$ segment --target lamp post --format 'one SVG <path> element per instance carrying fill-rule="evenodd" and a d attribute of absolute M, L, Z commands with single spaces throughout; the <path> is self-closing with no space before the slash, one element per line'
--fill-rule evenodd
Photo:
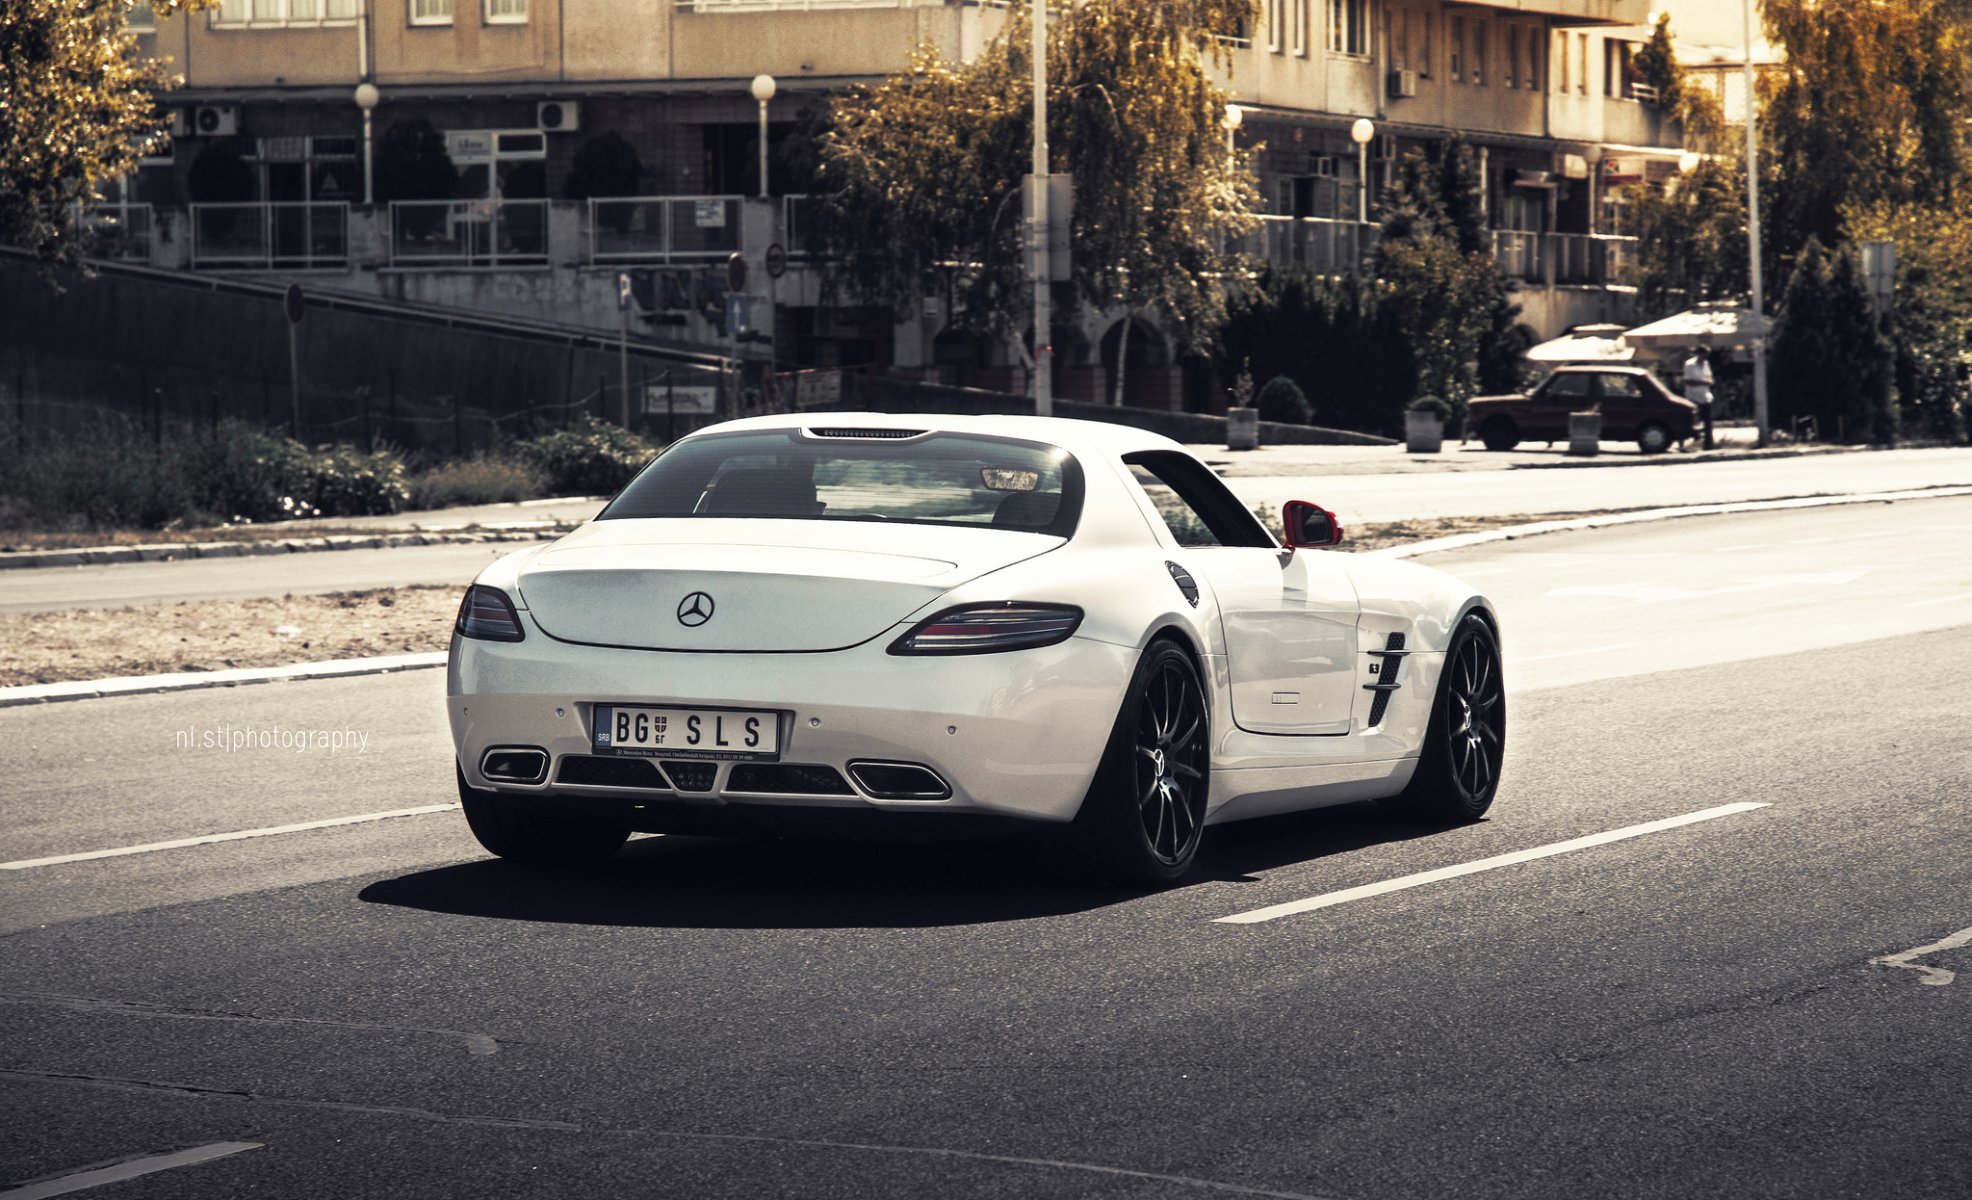
<path fill-rule="evenodd" d="M 355 104 L 361 110 L 363 135 L 363 203 L 367 206 L 373 205 L 373 111 L 380 100 L 380 92 L 372 82 L 364 81 L 355 88 L 353 98 Z"/>
<path fill-rule="evenodd" d="M 1226 148 L 1229 165 L 1236 154 L 1236 133 L 1243 126 L 1244 110 L 1238 104 L 1228 103 L 1220 122 L 1226 133 Z"/>
<path fill-rule="evenodd" d="M 1367 118 L 1359 118 L 1351 125 L 1350 136 L 1359 148 L 1359 223 L 1368 224 L 1368 186 L 1367 157 L 1368 146 L 1375 136 L 1375 125 Z"/>
<path fill-rule="evenodd" d="M 1752 339 L 1753 361 L 1754 416 L 1757 433 L 1757 446 L 1766 447 L 1770 438 L 1766 352 L 1764 330 L 1758 327 L 1764 324 L 1758 173 L 1756 80 L 1753 59 L 1753 0 L 1742 0 L 1745 47 L 1745 67 L 1749 258 L 1751 302 L 1755 326 Z"/>
<path fill-rule="evenodd" d="M 1030 268 L 1032 275 L 1034 394 L 1036 415 L 1045 417 L 1053 415 L 1051 334 L 1052 330 L 1050 239 L 1051 233 L 1048 180 L 1050 169 L 1047 130 L 1046 49 L 1047 3 L 1032 4 L 1032 151 L 1029 210 Z"/>
<path fill-rule="evenodd" d="M 768 105 L 776 93 L 776 82 L 772 76 L 759 73 L 751 82 L 750 91 L 758 106 L 759 152 L 759 197 L 765 200 L 768 196 Z"/>

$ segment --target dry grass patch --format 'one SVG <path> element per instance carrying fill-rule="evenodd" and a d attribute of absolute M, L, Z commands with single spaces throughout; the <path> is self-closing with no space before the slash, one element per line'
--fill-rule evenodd
<path fill-rule="evenodd" d="M 201 601 L 110 609 L 0 615 L 0 687 L 123 676 L 283 665 L 313 661 L 445 650 L 462 593 L 456 587 L 406 587 L 317 595 Z"/>

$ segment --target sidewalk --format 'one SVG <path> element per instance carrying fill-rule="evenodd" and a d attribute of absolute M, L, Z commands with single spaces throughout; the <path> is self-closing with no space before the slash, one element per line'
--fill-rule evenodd
<path fill-rule="evenodd" d="M 1566 439 L 1551 444 L 1524 442 L 1511 452 L 1489 452 L 1476 438 L 1463 442 L 1447 440 L 1440 454 L 1409 454 L 1401 444 L 1386 446 L 1277 445 L 1246 452 L 1229 451 L 1222 445 L 1195 444 L 1187 447 L 1227 478 L 1261 478 L 1306 475 L 1400 474 L 1547 468 L 1575 469 L 1618 466 L 1667 466 L 1748 458 L 1789 458 L 1804 455 L 1862 452 L 1859 447 L 1823 445 L 1756 447 L 1757 433 L 1752 425 L 1718 426 L 1713 451 L 1674 451 L 1645 455 L 1634 442 L 1603 441 L 1595 457 L 1568 456 Z"/>

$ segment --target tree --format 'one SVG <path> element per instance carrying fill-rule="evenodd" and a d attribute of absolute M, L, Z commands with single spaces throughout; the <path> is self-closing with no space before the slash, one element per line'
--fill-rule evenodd
<path fill-rule="evenodd" d="M 1962 0 L 1763 0 L 1767 33 L 1785 54 L 1786 64 L 1765 90 L 1762 129 L 1763 196 L 1771 198 L 1766 223 L 1772 262 L 1784 265 L 1812 238 L 1827 246 L 1847 239 L 1844 207 L 1885 203 L 1941 208 L 1963 199 L 1968 151 L 1961 132 L 1972 109 L 1964 63 L 1972 49 L 1972 21 Z"/>
<path fill-rule="evenodd" d="M 1972 368 L 1972 215 L 1955 206 L 1922 209 L 1880 204 L 1844 212 L 1843 220 L 1860 241 L 1887 240 L 1896 245 L 1897 259 L 1892 326 L 1896 349 L 1895 382 L 1901 408 L 1908 414 L 1905 429 L 1920 436 L 1963 442 L 1968 437 L 1967 370 Z"/>
<path fill-rule="evenodd" d="M 75 220 L 78 206 L 94 198 L 100 186 L 133 172 L 139 159 L 165 134 L 166 125 L 157 109 L 157 95 L 176 84 L 160 62 L 143 58 L 125 25 L 126 0 L 0 0 L 0 164 L 0 240 L 29 248 L 46 264 L 74 264 L 82 254 Z M 152 9 L 160 17 L 204 6 L 209 0 L 156 0 Z"/>
<path fill-rule="evenodd" d="M 618 133 L 611 130 L 585 140 L 575 153 L 564 184 L 565 196 L 572 200 L 585 200 L 595 197 L 627 197 L 640 195 L 642 185 L 643 167 L 634 147 Z"/>
<path fill-rule="evenodd" d="M 1647 321 L 1704 301 L 1743 296 L 1748 290 L 1749 262 L 1743 157 L 1701 156 L 1695 166 L 1660 189 L 1639 187 L 1633 201 L 1639 224 L 1636 276 L 1641 314 Z"/>
<path fill-rule="evenodd" d="M 1812 236 L 1799 254 L 1778 312 L 1771 357 L 1776 424 L 1784 425 L 1797 418 L 1812 417 L 1822 438 L 1890 442 L 1897 436 L 1897 412 L 1891 393 L 1892 348 L 1881 333 L 1853 253 L 1845 246 L 1828 251 Z"/>
<path fill-rule="evenodd" d="M 1226 241 L 1252 221 L 1251 149 L 1228 155 L 1220 122 L 1227 97 L 1207 75 L 1206 61 L 1220 51 L 1208 31 L 1231 27 L 1251 11 L 1250 0 L 1091 0 L 1061 9 L 1050 19 L 1048 65 L 1050 167 L 1074 177 L 1076 200 L 1070 232 L 1074 253 L 1069 291 L 1074 302 L 1100 310 L 1156 310 L 1188 350 L 1206 347 L 1225 316 L 1227 296 L 1237 275 Z M 956 325 L 976 331 L 1016 337 L 1031 321 L 1023 246 L 1021 184 L 1031 165 L 1031 38 L 1028 11 L 1015 9 L 997 39 L 970 64 L 952 64 L 927 48 L 904 73 L 838 100 L 821 143 L 822 235 L 836 260 L 834 283 L 907 314 L 934 268 L 946 274 Z"/>
<path fill-rule="evenodd" d="M 374 162 L 374 190 L 377 201 L 451 199 L 457 189 L 458 171 L 450 159 L 443 135 L 425 118 L 394 121 L 377 141 Z"/>

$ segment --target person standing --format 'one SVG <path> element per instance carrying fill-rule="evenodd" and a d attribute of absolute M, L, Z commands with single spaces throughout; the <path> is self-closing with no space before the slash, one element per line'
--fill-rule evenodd
<path fill-rule="evenodd" d="M 1712 408 L 1712 389 L 1714 378 L 1709 359 L 1702 347 L 1694 346 L 1682 366 L 1682 379 L 1685 398 L 1696 406 L 1702 426 L 1702 448 L 1708 451 L 1715 448 Z"/>

